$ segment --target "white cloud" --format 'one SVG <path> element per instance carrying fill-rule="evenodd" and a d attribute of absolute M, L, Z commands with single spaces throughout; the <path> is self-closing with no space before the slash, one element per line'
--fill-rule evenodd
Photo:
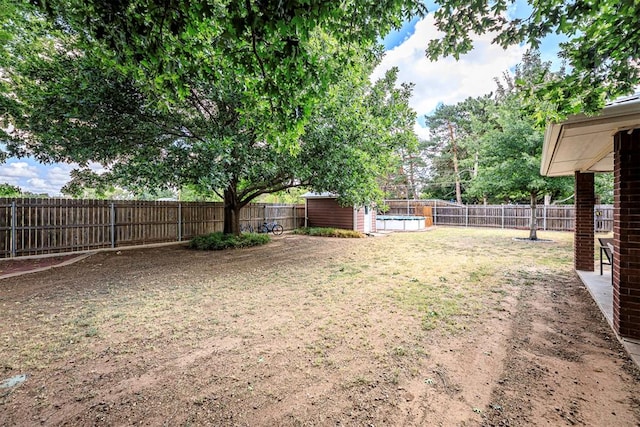
<path fill-rule="evenodd" d="M 394 66 L 399 68 L 399 82 L 413 82 L 415 86 L 410 104 L 420 117 L 430 113 L 441 103 L 454 104 L 470 97 L 475 97 L 487 94 L 496 89 L 494 78 L 499 76 L 519 63 L 526 48 L 515 46 L 506 50 L 491 44 L 492 35 L 474 36 L 475 48 L 468 54 L 461 56 L 458 62 L 452 57 L 440 59 L 436 62 L 430 62 L 424 54 L 428 41 L 439 37 L 440 33 L 436 29 L 432 14 L 416 23 L 415 32 L 403 43 L 387 52 L 381 63 L 374 71 L 372 79 L 380 78 L 388 69 Z M 425 134 L 424 127 L 420 132 Z"/>
<path fill-rule="evenodd" d="M 24 192 L 41 193 L 46 193 L 52 196 L 56 195 L 60 195 L 60 189 L 69 179 L 69 173 L 73 166 L 64 164 L 48 165 L 44 165 L 37 163 L 30 159 L 24 160 L 14 160 L 10 159 L 6 164 L 0 165 L 0 182 L 6 183 L 20 187 Z"/>
<path fill-rule="evenodd" d="M 21 187 L 23 191 L 27 191 L 38 194 L 42 193 L 46 193 L 52 196 L 60 194 L 60 187 L 56 186 L 42 178 L 31 178 L 26 181 L 26 185 Z"/>
<path fill-rule="evenodd" d="M 22 178 L 33 178 L 38 176 L 38 171 L 36 167 L 28 164 L 27 162 L 17 161 L 19 162 L 8 163 L 0 166 L 0 179 L 11 180 L 19 180 Z"/>
<path fill-rule="evenodd" d="M 46 193 L 50 196 L 61 196 L 61 189 L 70 179 L 70 172 L 79 166 L 76 164 L 60 164 L 46 165 L 38 163 L 30 159 L 26 161 L 18 161 L 10 158 L 7 163 L 0 166 L 0 183 L 6 183 L 20 187 L 24 191 L 38 194 L 42 193 Z M 104 173 L 105 169 L 97 163 L 91 163 L 88 167 L 98 173 Z"/>
<path fill-rule="evenodd" d="M 425 140 L 429 139 L 429 132 L 428 128 L 422 127 L 417 121 L 414 125 L 414 131 L 418 138 Z"/>
<path fill-rule="evenodd" d="M 108 171 L 109 169 L 105 167 L 98 163 L 93 162 L 89 162 L 88 164 L 88 168 L 99 175 L 100 175 Z"/>
<path fill-rule="evenodd" d="M 70 172 L 78 166 L 74 164 L 57 164 L 52 167 L 47 169 L 46 174 L 47 181 L 53 186 L 57 188 L 59 193 L 59 189 L 67 183 L 70 179 Z"/>

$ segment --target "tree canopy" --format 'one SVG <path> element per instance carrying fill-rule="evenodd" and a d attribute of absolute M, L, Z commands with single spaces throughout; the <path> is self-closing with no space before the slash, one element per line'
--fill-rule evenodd
<path fill-rule="evenodd" d="M 354 54 L 376 55 L 380 51 L 376 41 L 392 28 L 398 28 L 403 21 L 426 11 L 420 0 L 352 0 L 337 2 L 318 0 L 297 0 L 282 2 L 255 0 L 238 1 L 226 0 L 203 1 L 179 0 L 127 0 L 112 2 L 93 0 L 34 0 L 34 4 L 63 31 L 76 37 L 83 50 L 135 80 L 139 89 L 160 94 L 155 100 L 168 109 L 172 109 L 175 101 L 188 97 L 199 81 L 233 80 L 244 105 L 239 110 L 239 119 L 260 132 L 264 137 L 293 145 L 302 131 L 302 121 L 308 118 L 317 98 L 335 81 L 344 65 L 349 63 Z M 324 34 L 335 40 L 334 46 L 325 50 L 317 48 L 317 42 Z"/>
<path fill-rule="evenodd" d="M 549 72 L 550 64 L 541 61 L 539 53 L 532 50 L 525 55 L 521 64 L 517 66 L 514 75 L 506 74 L 502 79 L 496 79 L 497 88 L 494 94 L 474 99 L 468 99 L 455 105 L 441 105 L 425 120 L 431 125 L 431 159 L 436 180 L 446 175 L 456 186 L 457 201 L 461 204 L 463 185 L 465 199 L 471 202 L 516 203 L 528 201 L 532 208 L 530 238 L 537 239 L 535 213 L 537 200 L 544 196 L 565 197 L 572 192 L 572 179 L 542 177 L 539 172 L 544 135 L 534 113 L 543 111 L 546 105 L 531 106 L 527 100 L 529 94 L 518 81 L 526 83 L 542 78 L 552 81 L 560 78 L 562 74 Z"/>
<path fill-rule="evenodd" d="M 421 0 L 350 0 L 338 2 L 319 0 L 266 1 L 125 0 L 110 2 L 95 0 L 32 0 L 34 4 L 63 30 L 77 35 L 105 61 L 165 91 L 165 101 L 175 96 L 188 96 L 193 78 L 219 79 L 231 71 L 242 82 L 244 92 L 253 94 L 266 113 L 278 116 L 278 126 L 294 127 L 297 119 L 308 114 L 314 95 L 322 91 L 335 75 L 332 70 L 349 60 L 351 46 L 374 48 L 378 39 L 415 16 L 423 16 L 428 11 Z M 632 92 L 640 82 L 637 63 L 640 58 L 640 7 L 635 0 L 527 0 L 528 16 L 510 17 L 508 12 L 517 0 L 436 0 L 434 14 L 436 26 L 444 35 L 437 40 L 425 40 L 427 56 L 433 60 L 449 55 L 457 57 L 473 49 L 473 34 L 492 33 L 494 43 L 504 47 L 524 43 L 535 49 L 547 35 L 558 34 L 568 39 L 560 46 L 560 57 L 567 61 L 568 73 L 559 80 L 530 82 L 539 101 L 550 101 L 556 106 L 549 119 L 580 111 L 596 112 L 607 99 Z M 331 54 L 337 61 L 327 61 L 327 56 L 308 47 L 319 31 L 332 35 L 343 48 Z"/>
<path fill-rule="evenodd" d="M 429 154 L 433 164 L 432 182 L 437 183 L 445 182 L 453 185 L 455 190 L 455 199 L 457 203 L 462 203 L 462 185 L 471 181 L 477 173 L 478 137 L 473 130 L 473 123 L 484 121 L 486 110 L 491 101 L 490 96 L 483 96 L 476 98 L 469 98 L 455 105 L 440 104 L 433 113 L 426 116 L 425 121 L 430 129 Z"/>
<path fill-rule="evenodd" d="M 20 187 L 16 186 L 6 183 L 0 183 L 0 197 L 18 197 L 22 195 L 23 193 Z"/>

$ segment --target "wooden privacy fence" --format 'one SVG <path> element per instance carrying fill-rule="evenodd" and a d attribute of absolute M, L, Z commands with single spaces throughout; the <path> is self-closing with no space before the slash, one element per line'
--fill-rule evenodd
<path fill-rule="evenodd" d="M 531 215 L 531 208 L 527 205 L 460 205 L 439 200 L 388 200 L 384 202 L 389 208 L 386 214 L 397 215 L 422 215 L 423 207 L 427 206 L 432 208 L 433 221 L 435 225 L 441 225 L 522 229 L 528 229 Z M 537 205 L 537 225 L 540 230 L 565 231 L 574 231 L 574 205 Z M 594 226 L 596 232 L 611 232 L 613 228 L 613 205 L 596 205 L 594 211 Z"/>
<path fill-rule="evenodd" d="M 0 258 L 5 258 L 44 254 L 82 251 L 188 240 L 198 235 L 224 230 L 224 208 L 222 203 L 202 202 L 126 201 L 55 199 L 14 199 L 0 198 Z M 241 210 L 241 223 L 256 227 L 266 221 L 276 221 L 287 231 L 304 225 L 304 205 L 292 205 L 250 204 Z"/>

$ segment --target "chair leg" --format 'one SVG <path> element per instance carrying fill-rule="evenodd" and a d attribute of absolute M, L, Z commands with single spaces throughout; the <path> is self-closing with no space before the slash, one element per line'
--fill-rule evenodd
<path fill-rule="evenodd" d="M 603 249 L 601 246 L 600 251 L 600 275 L 603 275 Z"/>

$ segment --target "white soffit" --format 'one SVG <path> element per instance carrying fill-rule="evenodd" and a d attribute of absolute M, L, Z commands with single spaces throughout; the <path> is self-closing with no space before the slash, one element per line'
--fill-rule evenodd
<path fill-rule="evenodd" d="M 613 137 L 617 132 L 640 128 L 640 93 L 636 95 L 615 101 L 605 107 L 599 115 L 590 117 L 583 115 L 570 116 L 567 120 L 561 123 L 548 125 L 545 134 L 541 166 L 541 175 L 556 176 L 573 175 L 575 171 L 588 172 L 613 172 Z"/>

